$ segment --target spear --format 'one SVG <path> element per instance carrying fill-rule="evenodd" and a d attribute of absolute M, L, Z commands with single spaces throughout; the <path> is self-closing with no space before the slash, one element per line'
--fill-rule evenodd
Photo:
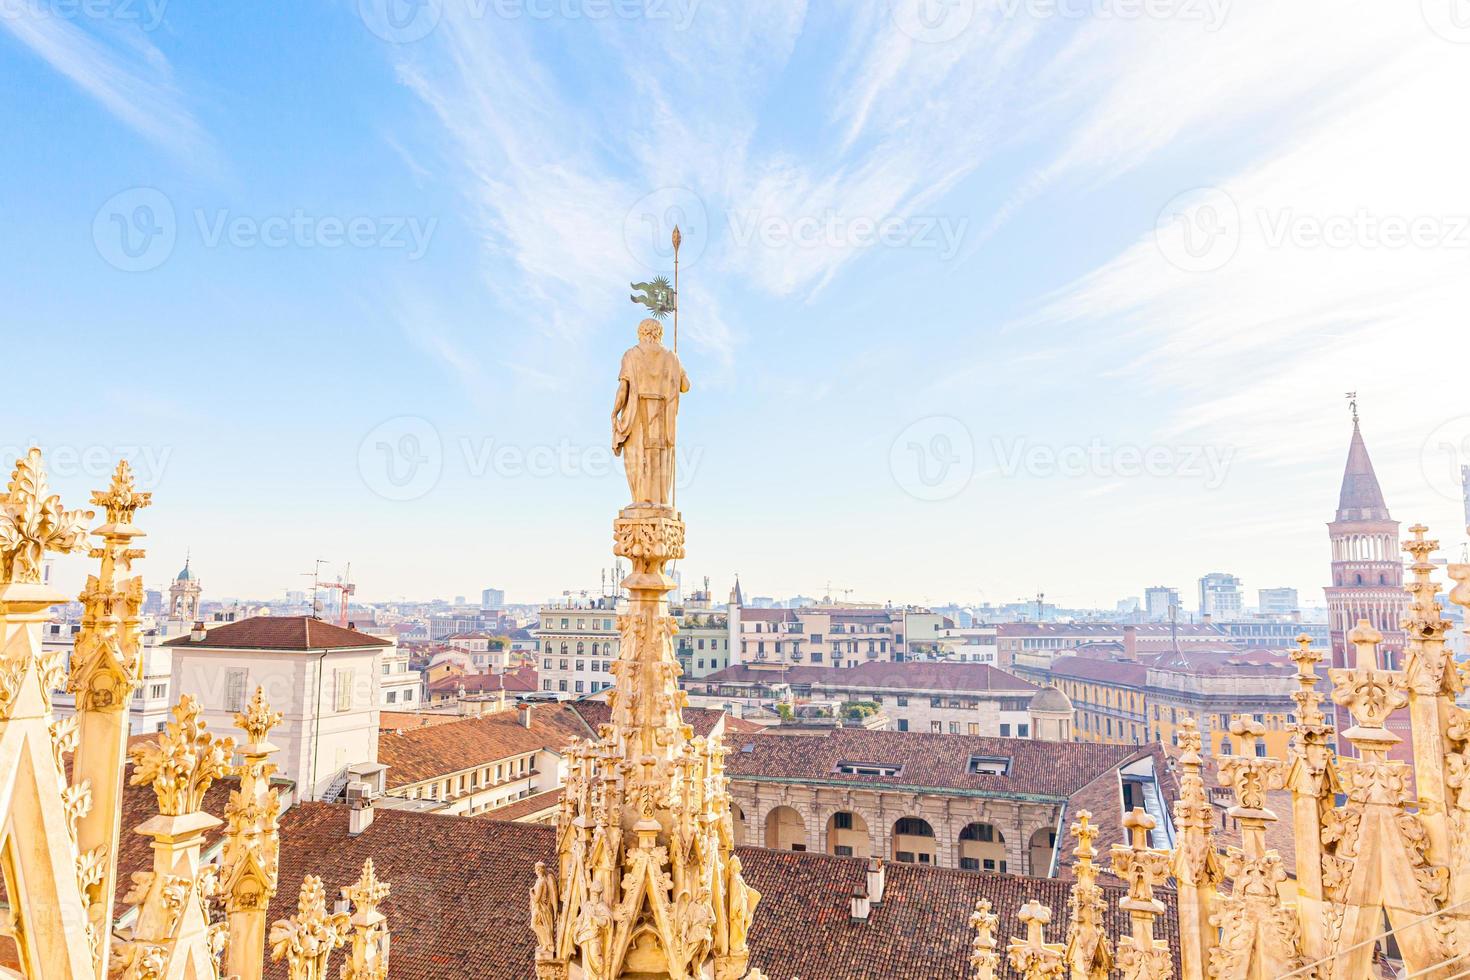
<path fill-rule="evenodd" d="M 672 242 L 674 253 L 674 314 L 673 349 L 677 354 L 678 346 L 678 254 L 682 239 L 680 228 L 676 224 L 672 233 Z"/>

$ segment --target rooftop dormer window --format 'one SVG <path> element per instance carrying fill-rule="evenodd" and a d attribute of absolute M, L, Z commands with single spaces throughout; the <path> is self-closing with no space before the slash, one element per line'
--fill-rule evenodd
<path fill-rule="evenodd" d="M 1011 762 L 1010 757 L 971 756 L 967 770 L 973 774 L 1000 775 L 1008 775 Z"/>
<path fill-rule="evenodd" d="M 838 773 L 846 775 L 887 777 L 895 777 L 899 775 L 902 769 L 902 765 L 864 762 L 840 762 L 836 767 Z"/>

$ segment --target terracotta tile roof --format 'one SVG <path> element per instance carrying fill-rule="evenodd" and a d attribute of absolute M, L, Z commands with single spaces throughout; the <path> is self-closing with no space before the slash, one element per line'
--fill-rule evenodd
<path fill-rule="evenodd" d="M 276 617 L 258 616 L 210 629 L 200 641 L 193 641 L 188 634 L 165 642 L 163 646 L 208 649 L 256 649 L 306 651 L 391 646 L 391 641 L 353 629 L 345 628 L 307 616 Z"/>
<path fill-rule="evenodd" d="M 1004 623 L 995 625 L 1000 637 L 1047 637 L 1080 638 L 1091 637 L 1122 638 L 1125 634 L 1125 624 L 1107 623 Z M 1181 623 L 1176 625 L 1179 638 L 1204 637 L 1226 637 L 1225 632 L 1213 623 Z M 1135 634 L 1140 642 L 1150 639 L 1171 639 L 1171 624 L 1165 623 L 1134 624 Z"/>
<path fill-rule="evenodd" d="M 453 714 L 439 714 L 430 712 L 397 711 L 381 710 L 379 714 L 379 731 L 405 730 L 456 722 L 462 720 L 461 716 Z"/>
<path fill-rule="evenodd" d="M 840 728 L 819 736 L 768 734 L 729 742 L 728 772 L 735 779 L 809 782 L 930 789 L 986 796 L 1039 796 L 1063 801 L 1104 773 L 1141 755 L 1140 747 L 1087 743 L 1061 743 L 1027 739 Z M 900 767 L 895 776 L 848 775 L 837 770 L 842 763 L 884 764 Z M 1005 775 L 970 772 L 972 757 L 1009 758 L 1009 771 Z"/>
<path fill-rule="evenodd" d="M 1236 647 L 1219 650 L 1205 650 L 1189 647 L 1159 657 L 1150 664 L 1151 670 L 1214 676 L 1235 675 L 1247 677 L 1294 676 L 1297 670 L 1285 651 L 1262 648 L 1243 649 Z"/>
<path fill-rule="evenodd" d="M 519 710 L 506 711 L 398 732 L 385 732 L 379 736 L 378 761 L 387 766 L 386 785 L 391 789 L 447 775 L 528 752 L 545 749 L 559 752 L 573 741 L 588 736 L 575 714 L 563 706 L 540 705 L 532 708 L 531 727 L 524 727 Z"/>
<path fill-rule="evenodd" d="M 563 796 L 563 788 L 556 789 L 532 795 L 478 815 L 479 818 L 503 821 L 518 821 L 539 815 L 554 814 Z"/>
<path fill-rule="evenodd" d="M 690 682 L 691 686 L 717 686 L 722 683 L 783 683 L 804 687 L 856 687 L 880 689 L 961 692 L 992 691 L 1012 691 L 1029 694 L 1037 690 L 1036 686 L 1009 673 L 987 664 L 961 662 L 921 661 L 886 662 L 875 661 L 844 668 L 795 667 L 779 670 L 753 668 L 747 665 L 735 665 Z"/>
<path fill-rule="evenodd" d="M 586 727 L 583 737 L 595 737 L 599 725 L 610 723 L 612 708 L 604 701 L 588 699 L 566 702 L 566 706 L 578 715 Z M 717 709 L 686 707 L 682 712 L 685 723 L 691 726 L 696 736 L 707 738 L 722 718 L 727 719 L 726 732 L 733 732 L 730 722 L 736 721 Z M 740 723 L 745 727 L 750 723 Z"/>
<path fill-rule="evenodd" d="M 500 673 L 489 673 L 479 674 L 457 673 L 440 678 L 429 684 L 430 694 L 452 693 L 462 686 L 467 694 L 490 693 L 501 691 L 525 693 L 537 690 L 538 679 L 536 669 L 530 666 L 523 666 Z"/>
<path fill-rule="evenodd" d="M 365 857 L 373 856 L 379 877 L 393 888 L 383 907 L 393 931 L 393 976 L 398 980 L 524 980 L 534 974 L 527 905 L 535 860 L 553 861 L 555 830 L 550 826 L 379 809 L 372 825 L 359 837 L 348 836 L 346 807 L 309 802 L 292 808 L 282 817 L 281 890 L 270 910 L 287 909 L 304 874 L 320 874 L 331 898 L 356 879 Z M 865 923 L 850 922 L 850 895 L 866 882 L 865 860 L 746 847 L 739 849 L 748 882 L 763 895 L 753 925 L 753 964 L 776 980 L 963 980 L 969 976 L 970 915 L 979 896 L 989 897 L 1000 917 L 999 942 L 1023 932 L 1014 915 L 1025 900 L 1036 897 L 1054 910 L 1047 940 L 1059 941 L 1065 929 L 1069 882 L 891 863 L 885 866 L 885 897 Z M 1156 929 L 1175 949 L 1177 976 L 1177 915 L 1172 892 L 1160 891 L 1166 910 Z M 1116 908 L 1124 890 L 1108 887 L 1108 930 L 1114 937 L 1127 932 L 1126 916 Z M 283 966 L 267 965 L 267 977 L 285 979 Z"/>
<path fill-rule="evenodd" d="M 1080 656 L 1063 656 L 1055 659 L 1048 670 L 1050 676 L 1100 682 L 1143 689 L 1147 682 L 1148 662 L 1122 659 L 1102 659 Z"/>

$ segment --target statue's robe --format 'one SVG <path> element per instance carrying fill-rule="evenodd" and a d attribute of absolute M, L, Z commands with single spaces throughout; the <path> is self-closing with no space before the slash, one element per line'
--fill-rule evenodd
<path fill-rule="evenodd" d="M 621 360 L 619 382 L 628 384 L 627 402 L 614 426 L 613 447 L 615 454 L 625 454 L 625 460 L 635 501 L 666 501 L 669 489 L 652 487 L 658 454 L 672 450 L 676 443 L 676 424 L 680 394 L 689 389 L 689 382 L 677 356 L 662 345 L 640 345 L 628 349 Z M 666 465 L 662 468 L 666 479 L 672 475 L 672 468 Z"/>

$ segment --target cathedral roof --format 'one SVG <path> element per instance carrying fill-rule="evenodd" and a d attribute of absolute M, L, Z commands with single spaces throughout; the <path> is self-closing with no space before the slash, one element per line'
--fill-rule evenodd
<path fill-rule="evenodd" d="M 1375 472 L 1356 420 L 1355 420 L 1341 489 L 1336 521 L 1387 521 L 1391 519 Z"/>
<path fill-rule="evenodd" d="M 357 878 L 365 857 L 373 856 L 378 875 L 393 888 L 383 907 L 393 931 L 393 976 L 413 980 L 472 977 L 488 980 L 521 980 L 534 974 L 534 944 L 525 907 L 537 859 L 556 867 L 555 827 L 475 817 L 447 816 L 378 807 L 373 824 L 355 838 L 348 833 L 348 809 L 341 805 L 301 802 L 281 816 L 281 894 L 272 904 L 272 918 L 305 873 L 320 874 L 330 896 Z M 1015 914 L 1026 899 L 1037 898 L 1053 909 L 1045 938 L 1061 942 L 1066 926 L 1070 881 L 885 862 L 885 894 L 864 922 L 850 918 L 851 894 L 866 884 L 867 862 L 861 858 L 739 847 L 745 878 L 762 895 L 751 933 L 752 963 L 776 979 L 833 980 L 867 977 L 963 980 L 971 975 L 968 960 L 974 932 L 968 920 L 979 897 L 989 897 L 1000 919 L 999 939 L 1025 933 Z M 1177 912 L 1173 890 L 1161 889 L 1156 894 L 1166 907 L 1155 928 L 1174 954 L 1173 975 L 1179 976 Z M 1105 927 L 1113 940 L 1128 932 L 1127 914 L 1117 907 L 1127 890 L 1104 883 Z M 284 964 L 266 964 L 267 978 L 285 978 Z M 1000 977 L 1018 976 L 1003 964 Z M 124 865 L 122 879 L 138 865 Z"/>

